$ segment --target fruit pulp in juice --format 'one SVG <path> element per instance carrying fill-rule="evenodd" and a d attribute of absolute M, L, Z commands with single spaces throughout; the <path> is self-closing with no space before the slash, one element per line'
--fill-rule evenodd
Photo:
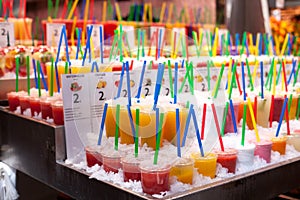
<path fill-rule="evenodd" d="M 124 181 L 127 182 L 130 180 L 135 181 L 133 180 L 140 181 L 141 179 L 141 173 L 139 167 L 140 166 L 136 163 L 123 163 L 123 173 Z"/>
<path fill-rule="evenodd" d="M 270 106 L 271 101 L 270 97 L 268 97 L 264 99 L 262 99 L 258 97 L 257 106 L 257 124 L 263 127 L 267 128 L 269 124 Z"/>
<path fill-rule="evenodd" d="M 41 105 L 41 109 L 42 119 L 53 118 L 52 114 L 52 110 L 51 101 L 45 100 L 41 100 L 40 105 Z"/>
<path fill-rule="evenodd" d="M 271 159 L 271 152 L 272 146 L 272 142 L 268 141 L 261 141 L 257 143 L 256 142 L 255 152 L 254 150 L 254 155 L 258 155 L 259 157 L 263 159 L 268 163 L 270 163 Z"/>
<path fill-rule="evenodd" d="M 64 125 L 64 118 L 63 107 L 62 102 L 57 102 L 53 104 L 52 107 L 52 112 L 54 123 L 57 125 Z"/>
<path fill-rule="evenodd" d="M 273 113 L 273 117 L 272 121 L 276 121 L 279 122 L 280 117 L 283 104 L 284 100 L 282 97 L 274 97 L 274 102 Z"/>
<path fill-rule="evenodd" d="M 230 106 L 229 105 L 228 110 L 226 117 L 226 121 L 225 126 L 224 133 L 233 133 L 234 131 L 234 127 L 232 119 L 232 114 Z M 237 121 L 239 109 L 239 103 L 233 103 L 234 112 L 236 123 L 237 124 L 238 124 Z"/>
<path fill-rule="evenodd" d="M 294 94 L 292 97 L 292 100 L 289 111 L 288 110 L 289 116 L 289 120 L 291 120 L 295 119 L 298 105 L 298 96 L 297 98 Z M 284 118 L 285 120 L 285 116 L 284 114 Z"/>
<path fill-rule="evenodd" d="M 96 152 L 94 152 L 86 150 L 86 154 L 87 166 L 90 167 L 95 166 L 93 165 L 98 164 L 100 166 L 102 165 L 102 161 L 100 153 Z"/>

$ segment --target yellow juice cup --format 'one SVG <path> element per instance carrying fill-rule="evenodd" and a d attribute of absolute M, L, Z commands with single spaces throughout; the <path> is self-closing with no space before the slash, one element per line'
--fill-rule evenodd
<path fill-rule="evenodd" d="M 133 144 L 134 142 L 133 134 L 131 128 L 129 117 L 128 111 L 127 111 L 126 107 L 122 107 L 120 110 L 120 120 L 119 124 L 120 138 L 120 143 L 123 144 Z"/>
<path fill-rule="evenodd" d="M 59 79 L 60 87 L 62 86 L 61 75 L 64 74 L 65 70 L 65 64 L 62 62 L 60 62 L 58 63 L 57 64 L 58 75 Z M 46 62 L 47 79 L 47 84 L 50 90 L 51 76 L 51 62 L 48 62 L 47 64 Z M 56 92 L 57 92 L 57 87 L 56 76 L 55 67 L 55 63 L 53 63 L 54 68 L 53 71 L 53 91 Z"/>
<path fill-rule="evenodd" d="M 298 95 L 294 94 L 293 93 L 292 99 L 291 106 L 290 104 L 290 109 L 288 113 L 289 113 L 289 120 L 292 120 L 296 118 L 296 114 L 298 105 Z M 290 95 L 286 96 L 289 97 L 289 96 Z M 285 119 L 285 114 L 284 117 Z"/>
<path fill-rule="evenodd" d="M 204 154 L 206 155 L 203 157 L 199 154 L 201 153 L 193 153 L 192 152 L 191 157 L 194 161 L 194 167 L 197 168 L 198 172 L 204 176 L 209 176 L 207 177 L 214 178 L 216 175 L 217 157 L 217 155 L 213 153 Z"/>
<path fill-rule="evenodd" d="M 31 39 L 32 35 L 31 37 L 32 23 L 32 19 L 30 18 L 19 18 L 18 20 L 17 18 L 17 23 L 18 29 L 17 29 L 19 33 L 17 33 L 19 37 L 18 39 L 23 40 L 27 40 Z M 27 27 L 27 32 L 26 30 Z"/>
<path fill-rule="evenodd" d="M 166 120 L 165 125 L 163 131 L 163 139 L 167 140 L 168 141 L 177 146 L 176 125 L 176 112 L 174 108 L 173 110 L 169 110 L 166 114 Z M 186 121 L 188 113 L 187 109 L 180 109 L 179 115 L 180 117 L 180 145 L 182 142 Z"/>
<path fill-rule="evenodd" d="M 193 179 L 194 163 L 193 159 L 189 158 L 179 158 L 175 163 L 171 169 L 170 172 L 170 176 L 176 176 L 178 181 L 179 181 L 186 184 L 191 184 L 193 183 Z"/>
<path fill-rule="evenodd" d="M 287 138 L 285 137 L 274 137 L 271 139 L 272 143 L 272 150 L 275 151 L 279 152 L 281 155 L 285 155 L 286 150 L 286 146 Z"/>
<path fill-rule="evenodd" d="M 257 124 L 263 127 L 267 128 L 269 124 L 269 120 L 270 110 L 271 100 L 270 96 L 267 96 L 263 99 L 262 99 L 259 97 L 258 96 L 257 103 Z"/>
<path fill-rule="evenodd" d="M 105 122 L 106 137 L 113 137 L 115 136 L 116 126 L 117 128 L 116 123 L 116 107 L 117 106 L 109 104 L 111 105 L 108 105 L 107 110 Z"/>

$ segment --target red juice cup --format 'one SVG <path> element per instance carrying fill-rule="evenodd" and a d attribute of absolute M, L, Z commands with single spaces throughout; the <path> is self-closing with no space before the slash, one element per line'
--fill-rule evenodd
<path fill-rule="evenodd" d="M 52 114 L 54 122 L 57 125 L 64 125 L 64 117 L 63 106 L 63 102 L 60 100 L 55 102 L 52 105 Z"/>
<path fill-rule="evenodd" d="M 41 113 L 41 108 L 40 99 L 41 98 L 32 96 L 30 98 L 30 107 L 32 116 L 39 115 L 40 111 Z"/>
<path fill-rule="evenodd" d="M 140 164 L 141 176 L 141 181 L 143 192 L 151 195 L 155 194 L 159 194 L 161 192 L 167 191 L 170 189 L 169 178 L 171 166 L 169 165 L 161 165 L 159 162 L 158 165 L 154 165 L 148 161 L 147 162 L 143 162 Z"/>
<path fill-rule="evenodd" d="M 122 167 L 121 160 L 121 156 L 119 152 L 114 150 L 110 151 L 103 152 L 102 156 L 103 164 L 103 169 L 107 172 L 109 172 L 118 173 L 119 169 L 123 168 Z"/>
<path fill-rule="evenodd" d="M 95 166 L 93 165 L 98 164 L 100 166 L 102 166 L 103 161 L 102 160 L 102 156 L 100 152 L 97 147 L 94 147 L 89 146 L 85 147 L 86 156 L 87 166 L 90 167 Z"/>
<path fill-rule="evenodd" d="M 40 102 L 41 108 L 42 119 L 48 120 L 46 119 L 48 118 L 53 118 L 52 113 L 52 109 L 51 105 L 56 99 L 52 97 L 48 97 L 46 98 L 42 98 Z"/>
<path fill-rule="evenodd" d="M 19 105 L 20 107 L 19 97 L 19 93 L 15 92 L 9 92 L 11 93 L 7 93 L 8 103 L 9 101 L 9 107 L 10 111 L 14 111 L 16 110 Z"/>
<path fill-rule="evenodd" d="M 224 133 L 233 133 L 234 131 L 234 127 L 232 119 L 232 114 L 230 106 L 228 106 L 228 111 L 226 115 L 226 122 L 225 124 Z M 237 102 L 237 103 L 233 103 L 234 112 L 235 118 L 235 122 L 237 126 L 238 123 L 237 118 L 238 120 L 239 104 L 241 103 Z"/>
<path fill-rule="evenodd" d="M 263 159 L 268 163 L 270 163 L 271 159 L 271 155 L 272 143 L 273 142 L 269 141 L 263 140 L 265 141 L 262 141 L 255 143 L 256 147 L 255 148 L 254 155 L 258 155 L 259 157 Z"/>
<path fill-rule="evenodd" d="M 275 121 L 279 122 L 280 117 L 283 104 L 284 100 L 284 98 L 279 96 L 275 97 L 274 98 L 273 117 L 273 121 Z"/>
<path fill-rule="evenodd" d="M 229 173 L 235 173 L 236 169 L 237 157 L 237 150 L 233 149 L 225 149 L 225 151 L 218 151 L 214 152 L 218 155 L 217 162 L 218 163 L 222 165 L 222 167 L 227 168 Z"/>
<path fill-rule="evenodd" d="M 30 96 L 29 96 L 26 94 L 22 95 L 21 96 L 20 94 L 19 99 L 21 110 L 21 114 L 24 114 L 24 112 L 26 109 L 30 109 Z"/>
<path fill-rule="evenodd" d="M 123 157 L 121 160 L 123 171 L 123 173 L 124 181 L 127 182 L 130 180 L 135 181 L 140 181 L 141 179 L 141 173 L 139 167 L 139 165 L 141 161 L 141 156 L 138 158 L 127 156 L 129 157 Z"/>

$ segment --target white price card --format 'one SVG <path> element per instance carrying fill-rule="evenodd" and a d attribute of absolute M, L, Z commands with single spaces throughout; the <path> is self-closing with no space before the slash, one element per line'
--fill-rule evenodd
<path fill-rule="evenodd" d="M 144 78 L 143 81 L 142 85 L 141 96 L 145 96 L 144 97 L 153 95 L 154 93 L 155 83 L 156 79 L 155 81 L 156 75 L 157 74 L 156 71 L 158 70 L 145 70 Z"/>
<path fill-rule="evenodd" d="M 170 85 L 170 81 L 169 70 L 167 69 L 168 70 L 164 70 L 164 73 L 162 81 L 162 85 L 160 93 L 160 95 L 167 96 L 171 96 L 171 87 L 173 87 L 173 92 L 174 90 L 174 69 L 171 70 L 171 80 L 172 86 Z"/>
<path fill-rule="evenodd" d="M 72 158 L 78 154 L 88 142 L 87 133 L 91 133 L 91 124 L 90 97 L 90 91 L 88 78 L 89 74 L 70 74 L 68 75 L 63 75 L 62 78 L 63 101 L 64 109 L 64 117 L 66 137 L 67 157 Z"/>
<path fill-rule="evenodd" d="M 9 45 L 11 46 L 15 46 L 15 41 L 14 26 L 12 22 L 0 22 L 0 46 L 3 47 L 7 47 L 9 42 Z M 8 40 L 9 38 L 9 41 Z"/>
<path fill-rule="evenodd" d="M 105 101 L 113 98 L 111 91 L 112 91 L 112 73 L 109 73 L 103 72 L 101 73 L 91 73 L 90 76 L 89 80 L 90 92 L 90 107 L 92 124 L 92 132 L 98 134 L 100 129 L 100 123 L 102 118 L 104 105 Z"/>
<path fill-rule="evenodd" d="M 46 26 L 46 30 L 47 46 L 52 46 L 56 47 L 58 46 L 60 37 L 62 30 L 64 24 L 54 23 L 47 23 Z M 64 39 L 62 41 L 64 44 Z"/>
<path fill-rule="evenodd" d="M 100 45 L 100 27 L 102 27 L 102 40 L 104 45 L 104 29 L 103 25 L 95 24 L 90 24 L 86 26 L 90 27 L 93 26 L 92 34 L 91 36 L 94 47 L 95 48 L 99 47 Z"/>
<path fill-rule="evenodd" d="M 178 93 L 189 93 L 190 91 L 190 87 L 188 77 L 187 78 L 186 73 L 186 69 L 185 68 L 181 68 L 179 69 L 178 70 Z M 185 75 L 186 77 L 185 79 Z"/>

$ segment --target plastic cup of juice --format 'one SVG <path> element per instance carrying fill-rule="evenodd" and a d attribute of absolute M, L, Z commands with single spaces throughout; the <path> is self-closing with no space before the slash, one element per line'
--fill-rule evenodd
<path fill-rule="evenodd" d="M 193 159 L 189 158 L 178 158 L 175 162 L 171 168 L 170 172 L 170 176 L 176 176 L 178 181 L 179 181 L 186 184 L 191 184 L 193 183 L 193 179 L 194 163 Z"/>
<path fill-rule="evenodd" d="M 9 106 L 10 111 L 14 111 L 16 110 L 19 105 L 20 107 L 19 96 L 20 93 L 16 92 L 10 92 L 8 93 L 7 94 L 7 95 Z"/>
<path fill-rule="evenodd" d="M 123 168 L 122 167 L 121 160 L 121 156 L 120 152 L 113 150 L 115 149 L 109 149 L 111 150 L 106 150 L 106 151 L 102 153 L 103 167 L 103 169 L 107 172 L 109 172 L 118 173 L 119 169 Z"/>
<path fill-rule="evenodd" d="M 296 118 L 296 114 L 298 105 L 298 96 L 297 94 L 293 94 L 292 99 L 291 106 L 290 104 L 290 109 L 288 113 L 289 113 L 289 120 L 292 120 Z M 285 114 L 284 117 L 285 119 Z M 288 96 L 289 98 L 289 95 Z"/>
<path fill-rule="evenodd" d="M 300 151 L 300 134 L 298 133 L 293 133 L 291 134 L 286 136 L 287 140 L 287 142 L 286 143 L 293 146 L 297 151 Z"/>
<path fill-rule="evenodd" d="M 123 144 L 133 144 L 134 142 L 133 134 L 131 128 L 129 116 L 127 109 L 128 108 L 122 107 L 121 106 L 120 113 L 119 129 L 120 137 L 120 143 Z"/>
<path fill-rule="evenodd" d="M 226 115 L 226 121 L 224 131 L 224 133 L 233 133 L 234 131 L 234 127 L 232 119 L 232 115 L 231 110 L 229 105 L 228 110 L 228 111 Z M 234 112 L 236 123 L 237 124 L 238 124 L 238 120 L 237 122 L 239 109 L 240 102 L 235 102 L 237 103 L 233 103 Z"/>
<path fill-rule="evenodd" d="M 285 137 L 273 137 L 272 139 L 271 137 L 272 145 L 272 150 L 275 151 L 279 152 L 281 155 L 285 155 L 286 150 L 286 146 L 287 138 Z"/>
<path fill-rule="evenodd" d="M 202 157 L 200 153 L 192 153 L 191 156 L 192 159 L 194 159 L 194 167 L 197 168 L 198 173 L 204 175 L 202 176 L 207 176 L 211 178 L 215 178 L 216 174 L 217 159 L 217 155 L 213 153 L 209 153 L 204 155 L 204 157 Z"/>
<path fill-rule="evenodd" d="M 248 166 L 252 166 L 254 163 L 254 157 L 255 145 L 253 144 L 246 144 L 243 146 L 240 145 L 236 148 L 238 152 L 237 155 L 237 162 L 241 164 L 247 165 Z"/>
<path fill-rule="evenodd" d="M 176 124 L 176 114 L 175 107 L 174 109 L 170 109 L 170 110 L 166 112 L 166 119 L 162 135 L 163 135 L 163 139 L 167 140 L 168 141 L 177 146 Z M 180 145 L 182 142 L 186 121 L 188 113 L 187 109 L 180 109 L 179 111 L 180 129 Z"/>
<path fill-rule="evenodd" d="M 227 168 L 229 173 L 235 173 L 236 169 L 237 157 L 237 150 L 229 148 L 230 149 L 226 149 L 223 151 L 215 151 L 215 152 L 217 155 L 217 163 L 221 164 L 223 166 L 221 167 Z"/>
<path fill-rule="evenodd" d="M 45 120 L 48 118 L 51 119 L 53 118 L 52 111 L 52 107 L 51 105 L 60 98 L 56 97 L 58 96 L 55 96 L 51 97 L 42 97 L 40 100 L 41 109 L 42 119 L 46 119 Z"/>
<path fill-rule="evenodd" d="M 271 159 L 271 155 L 272 143 L 271 141 L 263 140 L 259 142 L 256 142 L 255 145 L 256 145 L 255 148 L 254 155 L 256 155 L 263 159 L 268 163 L 270 163 Z"/>
<path fill-rule="evenodd" d="M 139 157 L 127 156 L 121 158 L 121 161 L 123 172 L 124 181 L 127 182 L 130 180 L 135 181 L 140 181 L 141 179 L 141 172 L 139 166 L 142 159 L 140 154 Z"/>
<path fill-rule="evenodd" d="M 19 99 L 21 110 L 22 115 L 26 109 L 30 109 L 30 96 L 27 95 L 29 94 L 22 94 L 24 95 L 20 95 L 19 98 Z"/>
<path fill-rule="evenodd" d="M 256 113 L 257 124 L 263 127 L 267 128 L 269 124 L 270 111 L 271 101 L 270 97 L 266 97 L 263 99 L 262 100 L 259 96 L 257 102 L 257 115 Z"/>
<path fill-rule="evenodd" d="M 73 60 L 71 67 L 70 65 L 72 74 L 90 73 L 91 71 L 91 65 L 88 65 L 86 62 L 83 67 L 82 65 L 82 61 L 80 60 Z"/>
<path fill-rule="evenodd" d="M 116 106 L 111 104 L 108 104 L 107 110 L 105 123 L 106 137 L 114 137 L 115 135 L 115 131 L 117 127 L 116 122 Z"/>
<path fill-rule="evenodd" d="M 273 117 L 273 121 L 275 121 L 279 122 L 280 117 L 283 104 L 284 100 L 284 98 L 280 96 L 276 96 L 278 97 L 274 97 L 274 102 Z"/>
<path fill-rule="evenodd" d="M 159 194 L 161 192 L 168 191 L 170 188 L 169 179 L 171 166 L 167 164 L 162 164 L 158 162 L 157 166 L 153 164 L 148 161 L 144 161 L 146 162 L 141 162 L 140 166 L 141 174 L 141 181 L 143 192 L 151 195 L 155 194 Z"/>
<path fill-rule="evenodd" d="M 88 146 L 86 147 L 85 148 L 86 156 L 87 166 L 90 167 L 95 166 L 93 165 L 98 164 L 100 166 L 102 166 L 102 156 L 100 152 L 99 151 L 99 147 L 96 147 Z"/>
<path fill-rule="evenodd" d="M 32 116 L 39 115 L 40 111 L 41 113 L 41 109 L 40 98 L 39 97 L 31 96 L 30 99 L 30 104 L 31 112 Z"/>
<path fill-rule="evenodd" d="M 52 114 L 54 122 L 57 125 L 64 125 L 64 116 L 63 105 L 63 101 L 59 100 L 55 102 L 52 105 Z"/>
<path fill-rule="evenodd" d="M 32 23 L 32 19 L 30 18 L 21 18 L 17 19 L 18 28 L 19 34 L 18 33 L 19 39 L 23 40 L 27 40 L 31 39 L 32 35 L 31 37 Z M 26 30 L 25 26 L 27 26 L 28 33 Z"/>
<path fill-rule="evenodd" d="M 57 65 L 58 75 L 60 84 L 60 88 L 62 86 L 61 79 L 61 74 L 64 74 L 65 70 L 65 63 L 63 62 L 58 62 Z M 51 62 L 48 62 L 44 65 L 46 65 L 47 79 L 47 84 L 49 87 L 50 90 L 51 80 Z M 56 78 L 55 63 L 53 63 L 54 68 L 53 71 L 53 91 L 56 92 L 57 92 L 57 83 Z"/>

